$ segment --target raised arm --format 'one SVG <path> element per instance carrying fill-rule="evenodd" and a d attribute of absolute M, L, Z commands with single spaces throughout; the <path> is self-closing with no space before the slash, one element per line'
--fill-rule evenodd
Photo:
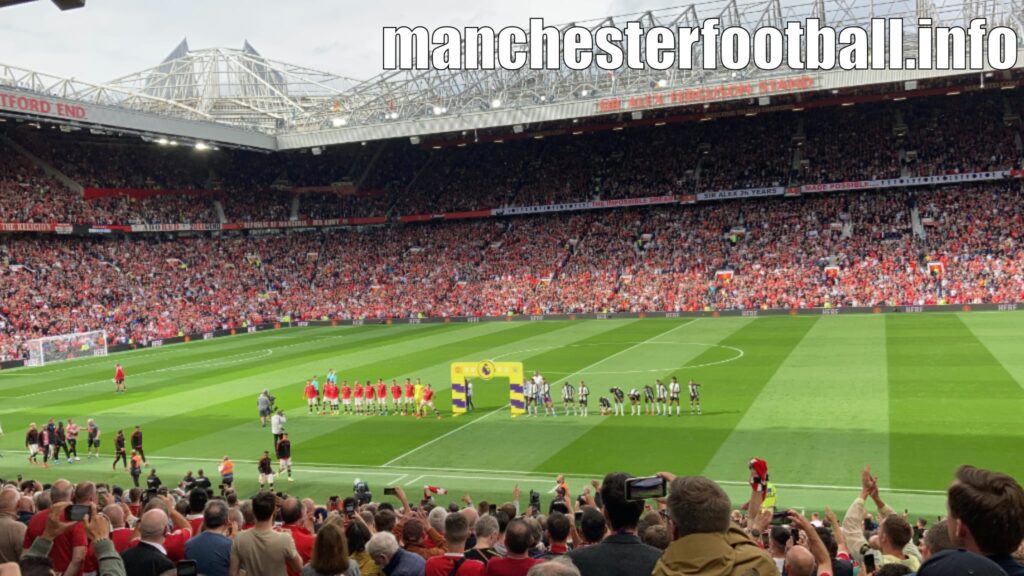
<path fill-rule="evenodd" d="M 791 509 L 789 512 L 789 517 L 793 525 L 800 529 L 806 534 L 807 542 L 807 546 L 814 558 L 817 565 L 817 574 L 820 576 L 832 576 L 832 564 L 828 551 L 813 525 L 797 511 Z"/>

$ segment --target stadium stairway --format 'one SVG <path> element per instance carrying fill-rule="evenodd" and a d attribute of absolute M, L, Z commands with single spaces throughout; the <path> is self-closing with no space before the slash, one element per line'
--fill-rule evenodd
<path fill-rule="evenodd" d="M 0 143 L 6 144 L 10 148 L 31 161 L 35 165 L 46 175 L 56 180 L 70 190 L 80 195 L 84 192 L 83 186 L 38 157 L 5 135 L 0 134 Z"/>

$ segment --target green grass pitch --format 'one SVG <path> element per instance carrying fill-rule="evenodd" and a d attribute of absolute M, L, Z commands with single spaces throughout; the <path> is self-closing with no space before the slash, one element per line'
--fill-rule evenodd
<path fill-rule="evenodd" d="M 278 482 L 277 488 L 325 501 L 329 495 L 349 495 L 354 478 L 366 480 L 379 498 L 385 485 L 403 485 L 412 496 L 428 484 L 449 488 L 451 500 L 468 491 L 476 500 L 507 501 L 515 484 L 542 492 L 546 507 L 556 472 L 568 475 L 573 492 L 606 472 L 703 474 L 722 482 L 737 505 L 747 497 L 746 461 L 755 456 L 768 460 L 781 505 L 817 510 L 826 505 L 843 510 L 856 495 L 860 467 L 870 462 L 892 506 L 925 516 L 944 513 L 944 492 L 957 465 L 966 463 L 995 468 L 1024 480 L 1024 315 L 1013 313 L 968 313 L 730 318 L 511 322 L 286 329 L 146 350 L 31 369 L 0 372 L 0 421 L 6 434 L 0 441 L 0 477 L 92 479 L 130 485 L 128 474 L 111 471 L 113 437 L 118 428 L 144 427 L 147 454 L 165 483 L 176 483 L 187 469 L 205 468 L 213 478 L 218 460 L 227 453 L 236 461 L 237 488 L 244 497 L 256 488 L 256 459 L 273 444 L 269 428 L 260 428 L 255 405 L 258 391 L 269 387 L 287 412 L 296 469 L 294 483 Z M 555 384 L 556 405 L 562 379 L 587 380 L 592 392 L 590 417 L 510 418 L 506 381 L 476 382 L 476 411 L 466 417 L 418 420 L 400 417 L 308 416 L 302 396 L 304 380 L 335 368 L 341 380 L 420 377 L 440 390 L 438 406 L 447 411 L 450 362 L 487 360 L 523 361 L 526 371 L 540 370 Z M 599 417 L 596 400 L 612 385 L 635 387 L 674 375 L 703 383 L 704 415 L 675 417 Z M 42 468 L 28 466 L 22 444 L 28 422 L 44 423 L 49 417 L 97 420 L 102 430 L 104 458 Z M 128 394 L 114 395 L 111 379 L 115 360 L 126 367 Z"/>

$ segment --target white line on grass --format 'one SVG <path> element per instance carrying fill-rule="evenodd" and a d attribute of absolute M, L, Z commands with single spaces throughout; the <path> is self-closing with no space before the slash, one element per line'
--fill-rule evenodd
<path fill-rule="evenodd" d="M 420 450 L 437 442 L 462 430 L 487 418 L 492 415 L 509 407 L 510 405 L 506 404 L 480 417 L 454 429 L 444 434 L 426 442 L 387 462 L 382 467 L 386 467 Z"/>
<path fill-rule="evenodd" d="M 441 472 L 418 475 L 403 485 L 408 486 L 427 478 L 463 480 L 486 480 L 524 483 L 533 482 L 549 482 L 554 472 L 449 468 L 379 466 L 354 464 L 322 465 L 313 463 L 303 467 L 292 469 L 298 472 L 318 474 L 344 474 L 356 476 L 394 477 L 396 469 L 420 472 Z M 861 486 L 820 485 L 816 484 L 793 484 L 775 483 L 777 487 L 783 488 L 855 492 L 860 490 Z M 202 463 L 220 463 L 220 458 L 195 458 L 164 456 L 146 456 L 151 460 L 160 460 Z M 938 490 L 887 488 L 882 487 L 883 491 L 897 494 L 946 495 L 946 491 Z M 575 479 L 599 479 L 604 477 L 604 473 L 594 474 L 567 472 L 565 476 Z M 718 484 L 730 486 L 748 486 L 746 481 L 716 480 Z M 15 455 L 24 455 L 24 451 L 16 450 L 4 450 L 0 453 Z M 257 464 L 256 460 L 237 459 L 233 461 L 242 464 Z M 411 474 L 404 474 L 391 483 L 396 483 L 406 478 Z M 453 474 L 449 472 L 469 472 L 469 474 Z"/>
<path fill-rule="evenodd" d="M 498 412 L 508 408 L 511 404 L 507 404 L 476 419 L 422 444 L 391 460 L 381 466 L 387 467 L 426 447 L 431 445 L 468 427 L 485 419 Z M 676 327 L 666 332 L 660 333 L 645 340 L 637 343 L 616 353 L 601 359 L 596 362 L 561 379 L 555 381 L 551 384 L 556 384 L 562 381 L 566 380 L 570 377 L 584 372 L 609 360 L 634 349 L 656 338 L 666 335 L 692 323 L 700 318 L 697 318 Z"/>

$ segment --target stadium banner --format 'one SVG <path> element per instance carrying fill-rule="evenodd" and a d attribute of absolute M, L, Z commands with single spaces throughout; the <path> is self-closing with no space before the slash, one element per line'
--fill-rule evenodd
<path fill-rule="evenodd" d="M 87 187 L 83 189 L 83 196 L 85 200 L 90 200 L 99 198 L 116 197 L 129 197 L 134 199 L 138 199 L 162 196 L 205 196 L 216 195 L 220 191 L 203 189 L 148 189 L 126 188 L 101 188 Z"/>
<path fill-rule="evenodd" d="M 674 195 L 617 199 L 529 206 L 500 208 L 489 211 L 495 216 L 504 216 L 587 210 L 643 206 L 678 203 L 681 199 Z"/>
<path fill-rule="evenodd" d="M 0 223 L 0 232 L 56 232 L 58 226 L 65 227 L 71 225 L 65 224 L 37 223 Z"/>
<path fill-rule="evenodd" d="M 722 190 L 698 193 L 696 196 L 697 201 L 710 201 L 726 199 L 736 199 L 762 197 L 781 196 L 785 194 L 785 187 L 764 187 L 762 188 L 754 188 L 730 190 Z"/>
<path fill-rule="evenodd" d="M 959 184 L 1007 179 L 1011 177 L 1021 177 L 1021 171 L 1002 170 L 1002 171 L 979 172 L 885 179 L 856 181 L 821 184 L 808 184 L 800 187 L 800 193 L 814 193 L 855 190 L 896 188 L 922 186 Z"/>
<path fill-rule="evenodd" d="M 68 100 L 62 101 L 57 99 L 26 94 L 21 94 L 6 92 L 0 92 L 0 109 L 23 113 L 36 114 L 53 117 L 77 120 L 87 120 L 89 115 L 86 107 Z"/>

